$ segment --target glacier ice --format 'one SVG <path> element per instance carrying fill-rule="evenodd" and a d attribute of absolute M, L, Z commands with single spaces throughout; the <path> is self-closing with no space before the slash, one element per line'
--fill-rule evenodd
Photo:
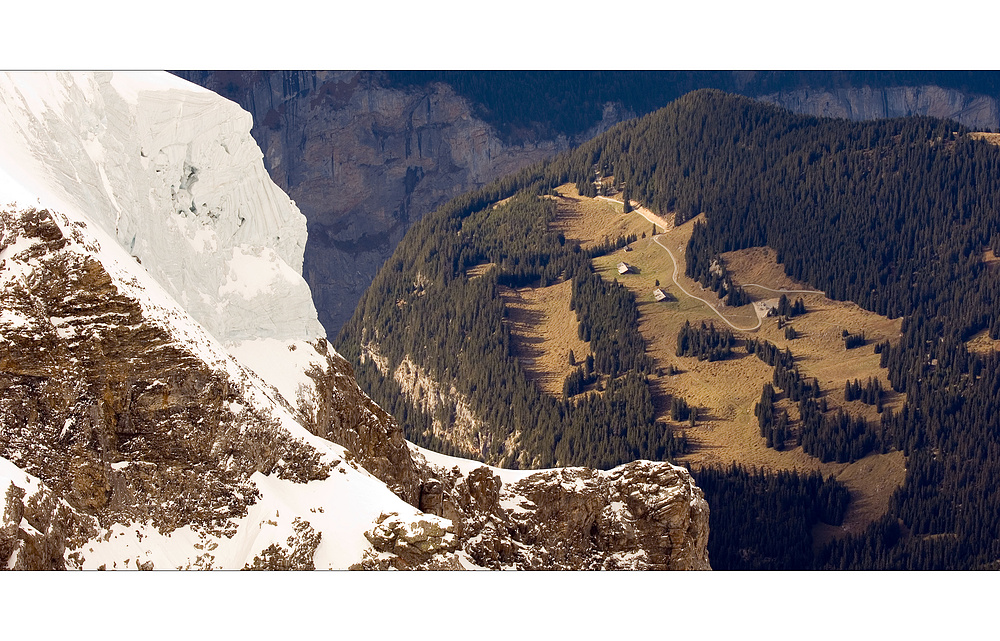
<path fill-rule="evenodd" d="M 166 73 L 134 72 L 73 73 L 8 72 L 0 75 L 0 174 L 6 172 L 23 190 L 3 189 L 0 198 L 23 198 L 25 193 L 34 195 L 43 206 L 82 212 L 129 252 L 208 331 L 227 346 L 263 338 L 311 340 L 325 336 L 301 272 L 306 236 L 306 219 L 266 173 L 259 148 L 250 135 L 251 116 L 233 102 Z"/>

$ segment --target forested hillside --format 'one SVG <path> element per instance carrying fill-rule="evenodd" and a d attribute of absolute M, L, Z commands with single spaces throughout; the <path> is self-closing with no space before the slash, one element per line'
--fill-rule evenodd
<path fill-rule="evenodd" d="M 606 283 L 592 273 L 588 258 L 623 244 L 624 240 L 587 251 L 546 230 L 555 208 L 535 187 L 496 208 L 483 208 L 483 202 L 460 200 L 419 224 L 383 271 L 340 338 L 341 348 L 357 363 L 359 381 L 403 421 L 409 438 L 418 444 L 499 464 L 541 467 L 588 462 L 604 469 L 637 458 L 668 459 L 674 446 L 672 430 L 654 423 L 650 396 L 643 377 L 651 367 L 644 355 L 645 345 L 635 329 L 635 302 L 622 287 Z M 604 392 L 557 400 L 542 393 L 510 354 L 511 333 L 503 321 L 505 314 L 497 287 L 530 283 L 546 284 L 560 278 L 573 279 L 573 304 L 595 352 L 582 376 L 603 379 Z M 518 447 L 499 445 L 474 451 L 434 437 L 431 423 L 436 419 L 448 422 L 449 417 L 428 415 L 410 404 L 395 382 L 361 354 L 371 342 L 393 370 L 407 357 L 418 363 L 437 381 L 455 382 L 458 392 L 469 398 L 473 412 L 484 421 L 482 442 L 501 444 L 517 434 Z M 476 278 L 465 278 L 466 269 L 484 262 L 499 265 Z M 500 200 L 499 193 L 485 202 Z"/>
<path fill-rule="evenodd" d="M 339 340 L 344 353 L 357 362 L 364 344 L 376 337 L 392 369 L 406 354 L 475 397 L 497 438 L 519 432 L 519 441 L 499 460 L 524 464 L 613 464 L 631 456 L 669 455 L 672 433 L 655 431 L 646 418 L 641 358 L 633 372 L 619 376 L 600 398 L 610 415 L 589 409 L 582 419 L 573 402 L 542 398 L 507 354 L 509 337 L 498 320 L 504 311 L 493 289 L 504 278 L 523 282 L 587 277 L 586 256 L 547 231 L 544 193 L 557 185 L 574 181 L 582 193 L 596 193 L 595 175 L 612 176 L 628 197 L 662 214 L 676 212 L 678 223 L 704 211 L 707 222 L 696 230 L 687 249 L 688 273 L 697 278 L 720 253 L 765 244 L 774 248 L 791 277 L 884 315 L 904 318 L 902 340 L 881 347 L 882 363 L 893 388 L 908 395 L 903 410 L 881 418 L 882 447 L 901 449 L 908 458 L 906 482 L 893 498 L 890 514 L 863 535 L 844 539 L 820 554 L 821 568 L 977 568 L 1000 560 L 1000 400 L 1000 357 L 968 351 L 963 342 L 979 332 L 1000 333 L 1000 277 L 982 259 L 1000 231 L 996 180 L 1000 148 L 969 137 L 958 124 L 919 117 L 860 123 L 804 117 L 717 91 L 697 91 L 640 120 L 624 123 L 569 153 L 450 203 L 416 225 L 378 277 Z M 503 234 L 518 242 L 486 243 L 469 221 L 516 214 L 522 217 Z M 380 402 L 400 395 L 373 365 L 361 365 L 358 376 Z M 465 279 L 465 269 L 481 262 L 497 263 L 491 278 Z M 631 326 L 627 304 L 607 312 L 619 315 L 612 326 L 627 334 Z M 421 431 L 407 409 L 389 406 L 407 423 L 411 437 Z M 521 190 L 528 192 L 487 215 L 488 206 Z M 822 451 L 823 429 L 808 433 L 813 451 Z M 421 297 L 416 282 L 430 283 Z"/>

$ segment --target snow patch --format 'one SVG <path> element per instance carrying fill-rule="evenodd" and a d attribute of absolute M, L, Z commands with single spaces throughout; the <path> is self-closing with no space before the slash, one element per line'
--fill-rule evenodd
<path fill-rule="evenodd" d="M 299 397 L 311 398 L 315 391 L 315 381 L 305 373 L 314 367 L 326 372 L 328 366 L 326 358 L 317 352 L 313 346 L 305 341 L 288 339 L 263 338 L 235 343 L 228 346 L 229 353 L 259 376 L 263 381 L 275 387 L 292 408 L 297 408 Z"/>
<path fill-rule="evenodd" d="M 365 472 L 343 465 L 344 474 L 333 474 L 327 479 L 303 484 L 257 473 L 250 477 L 262 495 L 244 518 L 231 520 L 236 529 L 230 537 L 193 530 L 189 525 L 164 534 L 148 523 L 115 524 L 106 532 L 73 551 L 83 557 L 83 568 L 135 569 L 137 564 L 151 563 L 154 569 L 192 568 L 241 568 L 270 546 L 287 547 L 289 538 L 295 535 L 295 518 L 305 521 L 323 537 L 312 558 L 316 569 L 345 569 L 358 562 L 372 546 L 363 533 L 374 528 L 376 520 L 384 513 L 396 512 L 410 530 L 414 529 L 416 521 L 431 519 L 391 493 L 385 485 Z"/>
<path fill-rule="evenodd" d="M 229 268 L 224 281 L 218 292 L 222 295 L 234 293 L 248 300 L 284 287 L 291 287 L 302 281 L 301 277 L 289 268 L 271 248 L 259 248 L 248 249 L 236 246 L 232 251 L 232 257 L 228 264 Z"/>

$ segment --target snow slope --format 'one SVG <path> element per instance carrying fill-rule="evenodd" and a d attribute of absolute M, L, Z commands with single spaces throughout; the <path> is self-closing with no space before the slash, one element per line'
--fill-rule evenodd
<path fill-rule="evenodd" d="M 15 199 L 56 209 L 80 211 L 124 247 L 204 327 L 226 345 L 262 338 L 311 340 L 325 336 L 301 272 L 306 236 L 305 217 L 267 175 L 259 148 L 250 136 L 251 117 L 235 104 L 209 91 L 165 73 L 142 72 L 66 73 L 8 72 L 0 75 L 0 175 L 0 198 L 5 203 Z"/>
<path fill-rule="evenodd" d="M 259 150 L 249 135 L 250 116 L 223 98 L 166 74 L 0 73 L 0 203 L 47 207 L 69 243 L 65 251 L 91 256 L 101 263 L 120 293 L 139 302 L 145 320 L 166 330 L 181 346 L 230 379 L 248 407 L 272 418 L 277 428 L 317 453 L 331 471 L 328 478 L 302 483 L 254 472 L 249 479 L 261 495 L 244 518 L 231 520 L 226 532 L 182 527 L 164 535 L 149 523 L 121 523 L 67 554 L 72 566 L 124 568 L 152 562 L 155 567 L 242 567 L 271 546 L 294 551 L 292 539 L 312 536 L 320 541 L 312 558 L 316 567 L 347 568 L 373 549 L 364 535 L 383 513 L 396 513 L 402 521 L 448 521 L 417 511 L 346 455 L 344 448 L 307 432 L 290 410 L 312 382 L 303 369 L 326 362 L 307 341 L 324 340 L 301 268 L 306 229 L 303 216 L 265 174 Z M 0 259 L 5 286 L 17 287 L 19 274 L 29 272 L 36 262 L 17 259 L 31 243 L 14 237 Z M 41 483 L 8 460 L 0 459 L 0 492 L 14 484 L 34 496 Z M 21 318 L 3 317 L 0 331 L 25 331 Z M 121 461 L 115 470 L 144 463 Z"/>
<path fill-rule="evenodd" d="M 271 546 L 287 551 L 300 547 L 299 530 L 303 526 L 321 537 L 311 561 L 319 568 L 348 568 L 373 551 L 365 535 L 383 513 L 395 513 L 404 521 L 439 521 L 444 528 L 449 522 L 420 512 L 393 494 L 386 485 L 349 458 L 343 447 L 310 433 L 300 424 L 272 388 L 239 363 L 213 336 L 193 320 L 147 272 L 101 229 L 92 225 L 78 212 L 55 212 L 52 217 L 68 240 L 62 251 L 93 257 L 100 262 L 120 293 L 139 302 L 145 321 L 165 329 L 177 343 L 212 368 L 225 374 L 243 401 L 231 409 L 238 414 L 244 406 L 271 418 L 277 429 L 319 454 L 319 463 L 330 467 L 328 478 L 302 483 L 256 472 L 248 477 L 260 496 L 244 517 L 231 520 L 223 532 L 185 526 L 164 534 L 148 522 L 119 523 L 66 554 L 71 566 L 86 568 L 125 568 L 152 563 L 154 568 L 241 568 Z M 32 270 L 38 263 L 36 241 L 10 234 L 11 229 L 0 229 L 6 247 L 0 254 L 0 286 L 14 288 L 33 279 Z M 42 482 L 0 457 L 0 497 L 13 485 L 23 489 L 28 499 L 43 490 Z M 9 333 L 29 334 L 34 330 L 29 320 L 12 313 L 0 316 L 0 344 Z M 311 346 L 289 352 L 290 341 L 275 343 L 274 351 L 283 350 L 301 366 L 318 365 Z M 117 470 L 150 463 L 128 460 L 111 465 Z M 308 379 L 291 367 L 277 371 L 296 375 L 293 381 Z M 32 532 L 32 526 L 25 521 L 20 528 Z M 58 318 L 47 320 L 58 326 Z M 16 553 L 9 563 L 16 563 Z"/>

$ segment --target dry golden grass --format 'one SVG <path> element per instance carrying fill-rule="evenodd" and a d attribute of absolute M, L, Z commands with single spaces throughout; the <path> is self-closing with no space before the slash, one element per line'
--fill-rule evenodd
<path fill-rule="evenodd" d="M 758 333 L 759 337 L 768 340 L 783 349 L 787 347 L 792 351 L 803 375 L 817 378 L 823 391 L 829 393 L 828 401 L 833 407 L 842 404 L 843 389 L 848 380 L 860 379 L 863 383 L 869 376 L 880 378 L 886 390 L 890 387 L 883 371 L 879 366 L 880 356 L 874 353 L 874 344 L 887 339 L 894 343 L 900 336 L 901 319 L 892 320 L 863 309 L 850 301 L 835 301 L 818 294 L 789 294 L 790 299 L 802 298 L 808 311 L 805 315 L 791 319 L 790 325 L 795 328 L 799 336 L 793 340 L 785 340 L 783 328 L 779 331 L 776 318 L 766 319 Z M 775 259 L 775 253 L 769 248 L 753 248 L 724 254 L 723 258 L 736 283 L 759 283 L 775 289 L 809 290 L 814 288 L 790 279 Z M 844 348 L 842 330 L 866 335 L 866 345 L 849 350 Z M 871 420 L 877 417 L 873 409 L 858 402 L 849 403 L 851 413 L 864 415 Z M 752 287 L 746 287 L 752 298 L 777 298 L 780 294 Z M 902 406 L 904 398 L 890 390 L 884 403 L 895 410 Z"/>
<path fill-rule="evenodd" d="M 477 265 L 466 270 L 466 277 L 470 280 L 481 276 L 487 272 L 490 269 L 497 265 L 494 263 L 482 263 L 484 264 Z"/>
<path fill-rule="evenodd" d="M 967 341 L 966 346 L 970 351 L 981 354 L 988 354 L 996 351 L 1000 351 L 1000 340 L 990 339 L 988 330 L 982 330 Z"/>
<path fill-rule="evenodd" d="M 694 466 L 733 463 L 772 469 L 812 470 L 837 477 L 851 492 L 852 502 L 842 527 L 821 526 L 813 533 L 818 544 L 847 532 L 857 532 L 886 511 L 890 494 L 906 476 L 903 454 L 873 455 L 852 464 L 821 463 L 798 448 L 782 452 L 766 448 L 753 413 L 764 383 L 772 380 L 773 369 L 742 350 L 743 337 L 753 336 L 771 341 L 780 348 L 790 347 L 804 376 L 816 377 L 831 409 L 843 405 L 850 413 L 878 420 L 874 408 L 858 402 L 843 403 L 845 381 L 879 375 L 886 389 L 890 388 L 872 346 L 878 341 L 898 339 L 900 323 L 866 311 L 851 303 L 831 300 L 820 294 L 793 294 L 803 298 L 808 313 L 791 321 L 800 336 L 789 342 L 773 317 L 764 320 L 758 332 L 734 332 L 739 340 L 734 358 L 714 363 L 676 355 L 676 336 L 685 321 L 714 323 L 716 327 L 727 327 L 709 306 L 684 294 L 673 282 L 674 265 L 666 251 L 652 240 L 652 224 L 637 213 L 624 214 L 621 204 L 581 197 L 571 184 L 558 188 L 558 213 L 553 228 L 586 248 L 621 235 L 635 234 L 640 237 L 628 252 L 620 250 L 594 260 L 595 270 L 608 280 L 617 279 L 635 294 L 640 315 L 639 329 L 647 342 L 647 351 L 658 368 L 673 365 L 679 374 L 650 377 L 657 419 L 668 422 L 671 397 L 680 396 L 699 409 L 697 426 L 677 425 L 687 433 L 691 450 L 684 460 Z M 565 282 L 546 288 L 503 289 L 517 355 L 528 374 L 545 393 L 561 397 L 563 381 L 571 371 L 567 353 L 572 349 L 579 363 L 590 353 L 589 345 L 578 339 L 576 315 L 568 309 L 572 284 Z M 736 283 L 755 283 L 775 289 L 815 289 L 787 278 L 770 248 L 755 248 L 722 255 Z M 673 252 L 679 263 L 678 281 L 685 290 L 706 300 L 737 327 L 755 327 L 758 318 L 751 304 L 736 309 L 725 307 L 720 299 L 684 275 L 683 255 L 697 218 L 656 237 Z M 846 351 L 840 332 L 865 332 L 867 345 Z M 753 300 L 777 299 L 781 294 L 754 287 L 746 287 Z M 905 399 L 890 390 L 884 405 L 898 410 Z M 658 283 L 674 300 L 655 302 L 651 293 Z M 638 268 L 638 272 L 619 276 L 616 267 L 623 260 Z M 795 419 L 798 411 L 787 401 L 780 401 Z M 486 265 L 470 269 L 470 277 L 483 273 Z"/>
<path fill-rule="evenodd" d="M 967 135 L 973 139 L 979 139 L 984 140 L 992 144 L 1000 145 L 1000 133 L 982 132 L 971 132 Z"/>
<path fill-rule="evenodd" d="M 501 295 L 508 312 L 506 322 L 510 324 L 514 345 L 514 351 L 530 380 L 534 381 L 542 391 L 556 397 L 561 397 L 565 378 L 576 367 L 569 364 L 569 351 L 573 351 L 576 362 L 581 364 L 591 352 L 589 344 L 578 338 L 578 325 L 575 313 L 570 310 L 572 283 L 567 280 L 555 285 L 543 288 L 501 288 Z"/>
<path fill-rule="evenodd" d="M 582 248 L 586 249 L 601 243 L 606 239 L 614 240 L 621 236 L 651 234 L 652 224 L 633 214 L 624 215 L 622 205 L 603 200 L 581 197 L 574 185 L 564 185 L 555 190 L 561 195 L 557 200 L 557 217 L 552 226 L 553 230 L 562 232 L 568 240 L 580 240 Z"/>
<path fill-rule="evenodd" d="M 725 323 L 704 303 L 687 296 L 672 282 L 673 264 L 666 252 L 649 237 L 635 242 L 632 253 L 617 252 L 594 260 L 595 269 L 606 279 L 617 279 L 635 293 L 640 313 L 639 328 L 657 367 L 675 366 L 681 372 L 674 376 L 654 376 L 650 382 L 658 419 L 669 421 L 670 399 L 677 394 L 699 409 L 698 425 L 685 429 L 693 450 L 684 460 L 694 465 L 738 463 L 771 469 L 815 470 L 839 478 L 852 494 L 851 508 L 842 526 L 815 532 L 819 540 L 862 529 L 887 510 L 889 497 L 906 475 L 902 453 L 870 456 L 852 464 L 821 463 L 798 448 L 782 452 L 765 447 L 753 411 L 764 383 L 772 379 L 773 369 L 739 349 L 735 358 L 713 363 L 676 355 L 676 335 L 685 322 L 710 322 L 721 328 Z M 843 403 L 845 381 L 880 376 L 885 388 L 889 388 L 872 347 L 881 340 L 899 337 L 900 320 L 888 320 L 848 302 L 833 301 L 820 294 L 795 294 L 805 301 L 808 313 L 791 321 L 801 336 L 787 341 L 775 318 L 765 319 L 757 332 L 735 332 L 738 338 L 754 335 L 791 350 L 803 375 L 817 378 L 831 408 L 843 406 L 853 414 L 877 420 L 874 408 L 858 402 Z M 737 283 L 756 283 L 775 289 L 814 290 L 787 277 L 769 248 L 754 248 L 722 256 Z M 694 219 L 657 237 L 678 258 L 678 281 L 685 290 L 708 301 L 737 327 L 753 327 L 758 320 L 751 304 L 737 309 L 724 307 L 716 295 L 683 275 L 683 254 L 693 228 Z M 865 332 L 867 345 L 846 351 L 840 331 Z M 677 300 L 654 303 L 652 290 L 657 282 Z M 754 300 L 778 298 L 781 294 L 748 286 L 747 291 Z M 622 259 L 639 268 L 638 274 L 617 275 L 616 265 Z M 899 410 L 904 399 L 890 390 L 885 405 Z M 639 229 L 650 224 L 638 214 L 628 214 L 636 218 Z M 587 229 L 578 222 L 574 229 Z M 629 228 L 623 220 L 617 227 Z"/>

